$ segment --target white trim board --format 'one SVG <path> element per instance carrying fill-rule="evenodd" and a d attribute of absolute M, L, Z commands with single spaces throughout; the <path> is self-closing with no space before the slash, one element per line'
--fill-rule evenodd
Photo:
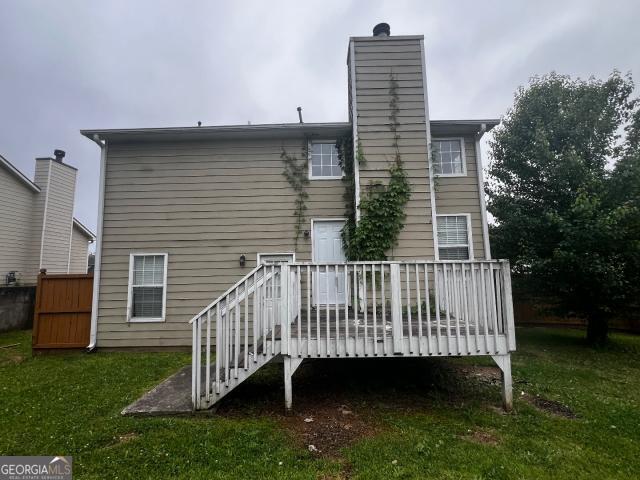
<path fill-rule="evenodd" d="M 308 179 L 311 181 L 338 180 L 344 179 L 344 170 L 341 169 L 342 173 L 340 176 L 313 176 L 312 171 L 312 155 L 313 157 L 312 148 L 312 144 L 332 144 L 337 146 L 337 139 L 314 139 L 308 141 L 307 167 L 308 169 Z"/>
<path fill-rule="evenodd" d="M 261 252 L 257 253 L 256 258 L 256 264 L 257 266 L 261 265 L 261 256 L 288 256 L 286 255 L 292 256 L 292 260 L 291 264 L 296 262 L 296 256 L 295 252 L 291 251 L 289 252 Z"/>
<path fill-rule="evenodd" d="M 476 163 L 478 187 L 479 198 L 481 210 L 481 216 L 483 236 L 484 254 L 486 260 L 491 259 L 490 241 L 489 237 L 488 224 L 486 205 L 483 176 L 483 172 L 482 157 L 480 145 L 480 140 L 486 131 L 486 124 L 482 124 L 479 132 L 475 138 L 475 145 Z"/>
<path fill-rule="evenodd" d="M 437 234 L 437 213 L 434 176 L 433 169 L 431 146 L 431 130 L 429 114 L 426 66 L 424 40 L 420 40 L 422 71 L 424 108 L 425 114 L 425 127 L 427 147 L 427 157 L 429 181 L 431 218 L 433 239 L 434 257 L 435 262 L 439 260 L 439 250 Z"/>
<path fill-rule="evenodd" d="M 349 43 L 349 55 L 348 60 L 350 72 L 351 102 L 351 116 L 352 126 L 353 148 L 354 165 L 355 199 L 355 217 L 357 223 L 360 218 L 360 178 L 358 156 L 358 121 L 357 102 L 356 79 L 355 56 L 355 45 L 352 37 Z M 427 129 L 429 128 L 427 118 Z"/>
<path fill-rule="evenodd" d="M 345 217 L 333 217 L 331 218 L 313 218 L 310 220 L 311 224 L 311 233 L 310 237 L 311 243 L 311 250 L 312 248 L 311 256 L 312 262 L 315 262 L 314 234 L 314 222 L 343 222 L 344 225 L 347 220 Z"/>
<path fill-rule="evenodd" d="M 466 217 L 467 229 L 467 236 L 469 256 L 468 260 L 470 261 L 475 259 L 473 242 L 473 238 L 471 220 L 471 213 L 448 213 L 446 214 L 437 214 L 437 217 L 461 217 L 462 216 Z M 436 236 L 437 234 L 437 223 L 436 224 Z M 436 218 L 436 223 L 438 219 Z"/>
<path fill-rule="evenodd" d="M 127 305 L 126 318 L 128 323 L 140 323 L 163 322 L 166 320 L 166 305 L 167 287 L 168 253 L 164 252 L 131 252 L 129 258 L 129 269 L 128 288 Z M 134 258 L 138 256 L 160 256 L 164 257 L 163 285 L 162 312 L 161 317 L 132 317 L 133 276 Z M 161 286 L 159 285 L 149 285 L 154 287 Z"/>
<path fill-rule="evenodd" d="M 439 141 L 459 141 L 461 149 L 462 173 L 434 173 L 435 176 L 439 178 L 464 177 L 468 176 L 466 154 L 464 137 L 459 137 L 433 137 L 432 142 Z"/>

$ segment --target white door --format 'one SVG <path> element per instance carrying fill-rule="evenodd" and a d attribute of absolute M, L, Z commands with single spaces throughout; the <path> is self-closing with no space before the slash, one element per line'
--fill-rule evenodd
<path fill-rule="evenodd" d="M 345 262 L 345 256 L 343 251 L 341 234 L 345 221 L 314 221 L 313 228 L 313 260 L 317 263 L 338 263 Z M 334 266 L 329 266 L 328 274 L 325 266 L 320 266 L 318 275 L 314 270 L 314 304 L 327 305 L 344 304 L 346 299 L 346 288 L 343 268 L 339 268 L 337 276 Z"/>

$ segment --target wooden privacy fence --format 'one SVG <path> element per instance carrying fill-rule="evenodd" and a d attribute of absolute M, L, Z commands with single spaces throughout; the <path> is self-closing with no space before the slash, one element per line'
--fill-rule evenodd
<path fill-rule="evenodd" d="M 87 347 L 89 342 L 93 284 L 93 274 L 64 274 L 48 275 L 44 272 L 38 276 L 32 343 L 32 349 L 37 350 L 75 348 L 82 348 Z"/>

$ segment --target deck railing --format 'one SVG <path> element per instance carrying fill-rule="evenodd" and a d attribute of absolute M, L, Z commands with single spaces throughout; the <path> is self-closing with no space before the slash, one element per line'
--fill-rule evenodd
<path fill-rule="evenodd" d="M 359 262 L 335 263 L 298 263 L 258 266 L 191 320 L 193 327 L 193 398 L 209 402 L 234 380 L 260 366 L 266 359 L 281 354 L 302 358 L 313 357 L 488 355 L 504 354 L 515 349 L 510 270 L 508 261 L 471 261 Z M 212 345 L 217 361 L 212 365 Z"/>

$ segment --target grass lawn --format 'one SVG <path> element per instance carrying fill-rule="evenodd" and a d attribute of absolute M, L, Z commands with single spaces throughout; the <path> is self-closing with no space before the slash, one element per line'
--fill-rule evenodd
<path fill-rule="evenodd" d="M 640 474 L 640 337 L 614 333 L 610 347 L 594 351 L 583 344 L 581 332 L 568 330 L 517 329 L 518 351 L 513 357 L 515 413 L 506 416 L 499 411 L 499 387 L 476 366 L 492 365 L 486 359 L 472 358 L 405 363 L 397 358 L 380 363 L 352 360 L 348 363 L 317 362 L 294 379 L 294 416 L 282 416 L 281 366 L 272 366 L 241 387 L 215 415 L 190 418 L 124 418 L 119 411 L 152 386 L 191 360 L 185 353 L 75 353 L 31 358 L 29 332 L 0 333 L 0 347 L 19 342 L 17 347 L 0 348 L 0 455 L 73 455 L 75 478 L 452 478 L 547 478 L 568 479 L 637 478 Z M 537 397 L 567 405 L 577 418 L 553 414 L 541 409 Z M 329 419 L 321 409 L 323 405 L 333 411 L 336 404 L 349 423 Z M 400 362 L 403 373 L 395 375 L 388 362 Z M 325 453 L 310 452 L 306 443 L 317 443 Z M 317 416 L 314 422 L 302 423 L 306 415 Z"/>

